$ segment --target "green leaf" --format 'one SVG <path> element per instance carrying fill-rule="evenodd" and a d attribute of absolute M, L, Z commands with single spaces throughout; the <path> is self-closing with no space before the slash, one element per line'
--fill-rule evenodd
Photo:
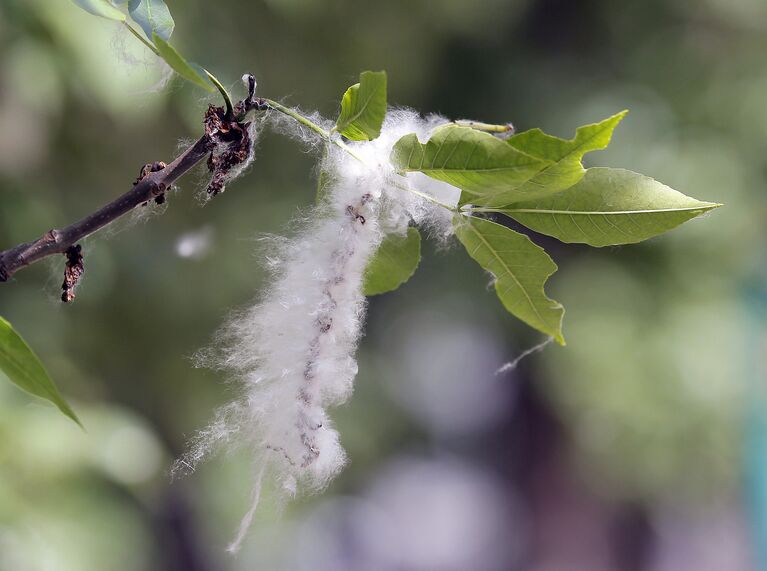
<path fill-rule="evenodd" d="M 74 3 L 91 14 L 105 18 L 122 22 L 126 21 L 126 15 L 115 7 L 107 0 L 73 0 Z"/>
<path fill-rule="evenodd" d="M 542 248 L 533 243 L 529 238 L 506 227 L 484 219 L 458 214 L 454 219 L 454 225 L 457 236 L 471 257 L 494 276 L 496 293 L 508 311 L 531 326 L 554 338 L 561 345 L 565 344 L 561 329 L 564 310 L 561 304 L 547 297 L 544 291 L 545 282 L 557 269 L 556 265 Z"/>
<path fill-rule="evenodd" d="M 527 199 L 534 199 L 552 194 L 568 188 L 579 181 L 585 173 L 581 160 L 586 153 L 606 148 L 610 142 L 614 129 L 629 111 L 625 110 L 598 123 L 579 127 L 573 139 L 567 140 L 547 135 L 537 128 L 520 133 L 507 139 L 507 143 L 518 150 L 551 163 L 516 190 L 513 195 L 504 196 L 503 194 L 494 196 L 492 202 L 497 205 L 504 202 L 510 205 L 518 194 L 524 194 Z"/>
<path fill-rule="evenodd" d="M 189 63 L 169 44 L 163 39 L 155 33 L 152 33 L 152 40 L 160 55 L 172 69 L 185 79 L 211 92 L 215 91 L 213 84 L 206 78 L 204 70 L 195 64 Z"/>
<path fill-rule="evenodd" d="M 577 183 L 585 172 L 581 161 L 586 152 L 605 148 L 609 143 L 614 129 L 627 112 L 623 111 L 598 123 L 579 127 L 573 139 L 567 140 L 547 135 L 539 129 L 533 129 L 516 135 L 504 141 L 490 134 L 465 126 L 453 124 L 437 129 L 427 144 L 421 144 L 415 135 L 404 136 L 394 147 L 391 161 L 402 170 L 423 172 L 432 177 L 449 183 L 462 189 L 461 204 L 471 203 L 478 206 L 497 207 L 553 195 Z"/>
<path fill-rule="evenodd" d="M 385 238 L 366 268 L 364 276 L 363 293 L 367 296 L 380 294 L 395 290 L 413 275 L 420 261 L 421 255 L 421 237 L 419 231 L 413 227 L 409 227 L 406 235 L 390 235 Z"/>
<path fill-rule="evenodd" d="M 65 401 L 39 359 L 13 328 L 9 322 L 0 317 L 0 369 L 8 378 L 12 382 L 22 389 L 30 394 L 47 400 L 56 405 L 63 414 L 82 426 L 75 413 Z"/>
<path fill-rule="evenodd" d="M 174 21 L 167 6 L 163 0 L 130 0 L 128 7 L 129 12 L 132 18 L 144 31 L 148 38 L 152 38 L 152 34 L 156 34 L 164 40 L 168 41 L 174 29 L 175 25 Z"/>
<path fill-rule="evenodd" d="M 720 205 L 696 200 L 676 191 L 649 177 L 626 170 L 607 168 L 590 168 L 577 185 L 549 198 L 537 201 L 519 203 L 500 211 L 535 231 L 548 235 L 567 243 L 584 243 L 597 247 L 640 242 L 669 230 Z"/>
<path fill-rule="evenodd" d="M 384 71 L 379 72 L 365 71 L 360 74 L 360 82 L 348 88 L 342 98 L 340 115 L 337 120 L 335 129 L 345 137 L 351 140 L 373 140 L 379 136 L 382 124 L 386 113 L 387 101 L 387 77 Z"/>
<path fill-rule="evenodd" d="M 488 206 L 509 204 L 508 197 L 518 200 L 526 199 L 525 192 L 516 190 L 551 163 L 518 150 L 504 141 L 490 134 L 467 127 L 452 124 L 436 129 L 428 142 L 422 145 L 414 133 L 402 137 L 393 147 L 391 161 L 397 169 L 407 172 L 417 171 L 462 189 L 461 204 L 469 203 Z M 492 198 L 498 195 L 505 197 L 500 204 Z"/>

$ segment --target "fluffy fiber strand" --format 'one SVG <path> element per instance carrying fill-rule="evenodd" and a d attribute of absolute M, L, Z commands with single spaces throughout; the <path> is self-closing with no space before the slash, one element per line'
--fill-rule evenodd
<path fill-rule="evenodd" d="M 256 511 L 264 478 L 270 478 L 290 496 L 300 489 L 321 490 L 341 469 L 347 460 L 326 409 L 349 398 L 357 371 L 355 354 L 367 305 L 361 288 L 365 267 L 386 233 L 404 233 L 411 222 L 425 225 L 442 237 L 449 232 L 450 212 L 408 191 L 408 187 L 455 205 L 460 194 L 455 188 L 420 175 L 405 177 L 394 172 L 388 161 L 392 145 L 404 134 L 415 132 L 424 140 L 441 119 L 423 119 L 411 111 L 389 111 L 380 137 L 376 141 L 350 144 L 363 162 L 330 145 L 322 166 L 331 179 L 322 201 L 301 224 L 301 228 L 293 238 L 267 238 L 266 264 L 273 274 L 270 283 L 254 305 L 238 314 L 223 330 L 219 344 L 204 353 L 201 363 L 228 370 L 241 390 L 239 399 L 219 410 L 212 423 L 195 437 L 187 454 L 177 462 L 174 471 L 187 472 L 216 448 L 246 445 L 255 455 L 253 501 L 229 550 L 238 550 Z M 299 127 L 281 121 L 275 127 L 311 144 L 317 143 Z"/>

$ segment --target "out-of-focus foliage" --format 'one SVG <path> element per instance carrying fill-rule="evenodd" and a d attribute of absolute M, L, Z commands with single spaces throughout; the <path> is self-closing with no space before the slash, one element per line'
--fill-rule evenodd
<path fill-rule="evenodd" d="M 124 13 L 117 9 L 110 0 L 73 0 L 75 4 L 92 14 L 101 17 L 118 21 L 125 21 L 126 17 Z"/>
<path fill-rule="evenodd" d="M 61 395 L 55 384 L 49 376 L 39 359 L 23 339 L 6 320 L 0 317 L 0 370 L 9 380 L 28 393 L 49 401 L 59 408 L 61 412 L 79 424 L 77 417 L 74 412 Z"/>
<path fill-rule="evenodd" d="M 175 23 L 166 4 L 163 0 L 130 0 L 128 3 L 128 12 L 133 20 L 140 25 L 147 37 L 150 38 L 155 34 L 165 41 L 168 41 L 175 27 Z"/>
<path fill-rule="evenodd" d="M 277 508 L 260 513 L 249 545 L 238 560 L 222 555 L 247 498 L 250 466 L 237 456 L 217 459 L 189 481 L 169 483 L 163 472 L 229 390 L 215 372 L 193 368 L 189 356 L 209 341 L 229 310 L 251 299 L 263 279 L 257 234 L 284 231 L 287 221 L 315 199 L 310 158 L 292 142 L 265 134 L 251 172 L 202 209 L 195 198 L 203 186 L 189 176 L 160 219 L 149 207 L 84 246 L 87 272 L 75 305 L 63 307 L 56 301 L 63 263 L 26 269 L 0 288 L 0 313 L 19 326 L 81 413 L 88 433 L 0 386 L 0 569 L 177 569 L 192 544 L 199 569 L 293 569 L 428 568 L 508 568 L 532 531 L 518 491 L 508 488 L 515 449 L 509 422 L 520 375 L 493 377 L 494 370 L 537 340 L 498 309 L 494 294 L 478 300 L 473 292 L 487 283 L 472 261 L 450 248 L 428 253 L 415 277 L 395 294 L 372 299 L 356 394 L 350 404 L 334 414 L 352 463 L 329 491 L 276 516 Z M 362 69 L 388 69 L 390 102 L 457 117 L 468 117 L 566 135 L 579 125 L 630 107 L 609 149 L 587 157 L 589 165 L 620 165 L 651 176 L 691 196 L 727 204 L 705 223 L 694 222 L 644 245 L 596 250 L 550 244 L 561 268 L 550 294 L 568 307 L 567 348 L 550 347 L 535 360 L 536 385 L 563 425 L 583 479 L 595 494 L 645 505 L 665 534 L 667 521 L 690 521 L 704 510 L 735 505 L 743 475 L 741 450 L 749 323 L 740 295 L 743 284 L 762 274 L 767 144 L 767 5 L 759 0 L 612 2 L 401 0 L 375 3 L 286 0 L 211 2 L 188 0 L 176 15 L 174 45 L 236 90 L 245 71 L 255 73 L 261 93 L 336 117 L 338 95 Z M 0 9 L 0 246 L 12 245 L 91 211 L 127 188 L 144 163 L 172 158 L 179 140 L 198 136 L 206 103 L 200 91 L 176 81 L 159 90 L 165 70 L 118 24 L 92 17 L 65 1 L 5 0 Z M 204 236 L 204 245 L 189 256 L 189 236 Z M 358 548 L 351 560 L 342 537 Z"/>
<path fill-rule="evenodd" d="M 203 69 L 196 65 L 188 62 L 179 54 L 177 50 L 161 37 L 153 33 L 151 39 L 159 54 L 171 68 L 183 78 L 209 91 L 214 91 L 213 87 L 205 77 L 205 73 Z"/>

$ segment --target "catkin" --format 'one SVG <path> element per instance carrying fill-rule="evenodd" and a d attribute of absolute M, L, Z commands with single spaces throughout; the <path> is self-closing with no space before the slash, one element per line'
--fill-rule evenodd
<path fill-rule="evenodd" d="M 270 239 L 265 263 L 272 273 L 271 281 L 253 306 L 238 313 L 222 331 L 217 344 L 200 354 L 200 364 L 227 370 L 241 388 L 240 398 L 219 410 L 211 424 L 194 438 L 186 455 L 177 462 L 175 471 L 189 471 L 208 454 L 220 447 L 247 446 L 255 455 L 255 480 L 252 504 L 229 550 L 236 552 L 250 524 L 260 496 L 262 479 L 269 474 L 286 493 L 322 489 L 346 463 L 346 456 L 326 409 L 349 398 L 357 371 L 355 355 L 367 306 L 361 287 L 365 267 L 387 233 L 404 233 L 410 223 L 416 223 L 442 238 L 450 233 L 450 212 L 407 190 L 409 186 L 451 205 L 458 204 L 459 190 L 421 175 L 401 176 L 388 164 L 392 145 L 403 135 L 414 132 L 424 141 L 431 130 L 445 120 L 438 118 L 423 119 L 409 110 L 393 110 L 388 113 L 380 137 L 372 142 L 350 143 L 361 161 L 332 146 L 325 152 L 322 166 L 330 181 L 323 200 L 310 212 L 293 238 Z M 303 129 L 280 120 L 276 128 L 314 146 L 318 142 Z"/>

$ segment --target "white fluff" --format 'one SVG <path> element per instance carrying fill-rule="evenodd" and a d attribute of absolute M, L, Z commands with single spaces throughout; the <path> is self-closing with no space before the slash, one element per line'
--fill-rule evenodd
<path fill-rule="evenodd" d="M 445 120 L 434 116 L 425 120 L 409 110 L 389 111 L 380 137 L 371 142 L 348 144 L 364 161 L 360 161 L 331 145 L 322 166 L 330 174 L 332 183 L 322 204 L 314 208 L 295 237 L 288 239 L 268 239 L 270 251 L 265 263 L 273 272 L 272 281 L 253 306 L 237 315 L 223 331 L 219 345 L 205 352 L 202 361 L 230 371 L 242 388 L 241 397 L 219 411 L 213 422 L 194 439 L 190 450 L 173 470 L 187 471 L 217 447 L 245 444 L 254 450 L 256 462 L 253 504 L 229 550 L 236 551 L 246 532 L 258 502 L 262 477 L 268 473 L 290 495 L 298 489 L 321 490 L 341 469 L 347 459 L 326 408 L 343 402 L 350 396 L 357 369 L 355 350 L 361 334 L 366 304 L 361 288 L 364 269 L 386 233 L 404 233 L 411 222 L 429 227 L 435 235 L 447 236 L 450 226 L 450 212 L 407 190 L 412 187 L 452 206 L 457 205 L 460 190 L 422 175 L 405 177 L 395 173 L 388 160 L 393 144 L 403 135 L 414 132 L 424 141 L 432 129 Z M 280 119 L 277 127 L 315 146 L 318 138 L 304 129 Z"/>

